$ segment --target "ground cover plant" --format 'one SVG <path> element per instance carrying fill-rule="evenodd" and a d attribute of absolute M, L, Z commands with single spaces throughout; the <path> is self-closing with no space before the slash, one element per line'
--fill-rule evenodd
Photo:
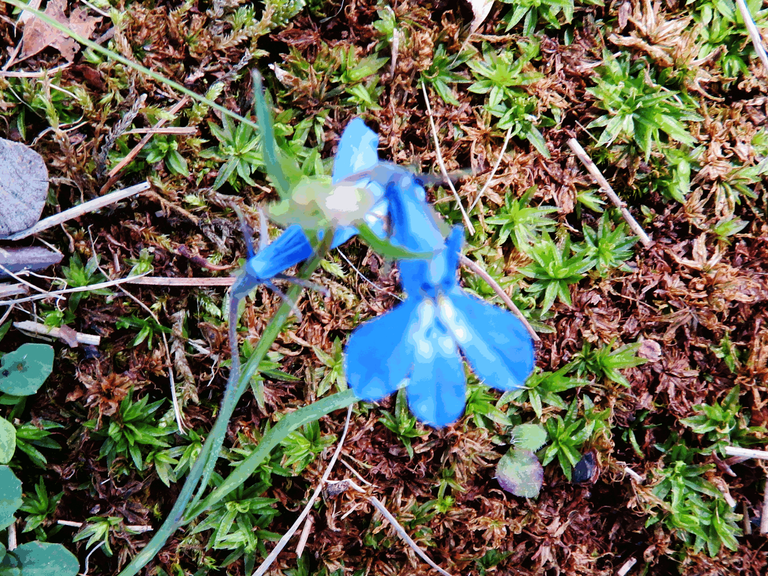
<path fill-rule="evenodd" d="M 768 564 L 760 523 L 766 471 L 759 461 L 733 459 L 725 448 L 765 446 L 767 358 L 766 92 L 768 80 L 735 2 L 495 2 L 482 18 L 471 9 L 482 4 L 430 1 L 96 2 L 88 6 L 52 0 L 40 9 L 97 44 L 86 47 L 39 23 L 9 2 L 0 6 L 0 137 L 28 144 L 43 156 L 52 181 L 44 216 L 147 179 L 152 190 L 36 235 L 65 254 L 62 265 L 23 279 L 45 291 L 76 288 L 61 299 L 43 293 L 17 303 L 2 295 L 0 401 L 0 574 L 32 573 L 37 558 L 58 553 L 60 569 L 98 574 L 141 573 L 161 575 L 251 574 L 293 524 L 318 485 L 325 491 L 310 509 L 309 538 L 300 559 L 293 539 L 268 570 L 275 574 L 410 574 L 431 571 L 374 503 L 382 504 L 434 563 L 451 574 L 616 574 L 765 574 Z M 537 331 L 536 365 L 519 368 L 526 385 L 495 389 L 498 378 L 461 336 L 473 325 L 451 324 L 444 310 L 466 315 L 478 296 L 500 311 L 507 305 L 471 264 L 484 269 Z M 390 238 L 380 236 L 365 195 L 333 196 L 358 169 L 337 174 L 344 128 L 362 121 L 378 135 L 382 172 L 366 176 L 402 191 L 405 170 L 428 175 L 425 197 L 386 194 Z M 62 330 L 65 337 L 40 345 L 53 353 L 52 373 L 30 389 L 17 389 L 33 337 L 11 325 L 24 319 Z M 578 140 L 653 241 L 644 245 L 568 148 L 570 138 Z M 378 363 L 379 355 L 410 364 L 425 344 L 448 341 L 433 374 L 409 374 L 417 384 L 398 391 L 397 363 Z M 275 277 L 304 246 L 292 229 L 326 235 L 295 274 L 317 286 L 304 289 Z M 459 245 L 470 264 L 448 258 L 438 272 L 422 270 L 418 261 L 436 252 L 423 226 L 442 221 L 431 238 Z M 352 480 L 366 491 L 321 481 L 340 441 L 340 457 L 329 478 Z M 492 340 L 507 351 L 524 338 L 515 324 Z M 101 284 L 139 273 L 162 279 L 159 284 Z M 462 208 L 439 170 L 435 139 L 455 183 Z M 334 223 L 360 235 L 332 250 Z M 760 31 L 767 21 L 764 7 L 746 2 Z M 75 333 L 101 336 L 99 346 L 75 345 Z M 384 327 L 419 334 L 411 341 L 391 338 Z M 253 107 L 262 77 L 267 99 Z M 238 274 L 233 290 L 214 282 Z M 261 226 L 258 209 L 268 212 L 273 223 Z M 195 493 L 194 477 L 210 487 Z M 346 433 L 344 408 L 353 406 Z M 432 136 L 428 103 L 438 130 Z"/>

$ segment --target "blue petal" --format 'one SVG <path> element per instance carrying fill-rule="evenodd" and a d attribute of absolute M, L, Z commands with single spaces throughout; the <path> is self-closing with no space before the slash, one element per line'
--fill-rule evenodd
<path fill-rule="evenodd" d="M 386 197 L 389 203 L 390 219 L 392 226 L 392 242 L 414 252 L 426 252 L 438 250 L 444 245 L 444 238 L 439 226 L 437 217 L 432 208 L 426 202 L 419 199 L 423 194 L 423 189 L 408 171 L 402 169 L 402 174 L 387 184 Z"/>
<path fill-rule="evenodd" d="M 281 235 L 247 261 L 245 268 L 246 275 L 261 282 L 267 280 L 310 257 L 313 252 L 312 246 L 300 225 L 292 225 L 285 229 Z"/>
<path fill-rule="evenodd" d="M 522 387 L 534 368 L 535 359 L 533 342 L 521 321 L 508 311 L 486 303 L 469 295 L 457 287 L 441 298 L 438 304 L 439 318 L 445 323 L 475 373 L 488 385 L 501 390 L 510 390 Z"/>
<path fill-rule="evenodd" d="M 397 264 L 400 270 L 401 282 L 405 291 L 412 295 L 435 298 L 439 291 L 447 292 L 458 285 L 456 274 L 460 250 L 463 242 L 463 228 L 455 225 L 445 242 L 445 247 L 430 259 L 419 260 L 421 259 L 403 260 Z"/>
<path fill-rule="evenodd" d="M 463 414 L 466 398 L 465 379 L 463 365 L 459 352 L 449 332 L 440 322 L 433 322 L 414 343 L 414 368 L 406 390 L 410 409 L 419 420 L 438 428 L 446 426 L 456 421 Z"/>
<path fill-rule="evenodd" d="M 395 391 L 410 371 L 413 363 L 413 346 L 408 335 L 411 329 L 418 302 L 416 299 L 408 299 L 387 313 L 361 325 L 351 334 L 346 348 L 345 369 L 347 381 L 357 397 L 363 400 L 378 400 Z"/>
<path fill-rule="evenodd" d="M 373 168 L 379 161 L 377 149 L 378 145 L 378 135 L 366 126 L 362 118 L 355 118 L 349 122 L 343 131 L 335 157 L 332 178 L 333 182 L 336 183 L 359 172 Z"/>

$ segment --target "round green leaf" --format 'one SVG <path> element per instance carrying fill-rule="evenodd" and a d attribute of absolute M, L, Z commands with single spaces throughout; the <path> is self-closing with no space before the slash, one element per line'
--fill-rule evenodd
<path fill-rule="evenodd" d="M 2 357 L 2 366 L 0 366 L 0 392 L 20 396 L 35 394 L 39 388 L 50 374 L 53 366 L 54 352 L 51 346 L 43 344 L 24 344 L 13 352 L 6 354 Z"/>
<path fill-rule="evenodd" d="M 519 497 L 534 498 L 538 497 L 543 481 L 543 467 L 533 452 L 528 450 L 512 449 L 499 460 L 496 477 L 503 489 Z"/>
<path fill-rule="evenodd" d="M 76 557 L 61 544 L 43 543 L 35 541 L 21 545 L 12 552 L 19 561 L 21 569 L 21 576 L 76 576 L 79 571 L 79 563 Z"/>
<path fill-rule="evenodd" d="M 515 448 L 535 452 L 545 444 L 547 440 L 547 433 L 543 425 L 530 423 L 516 426 L 513 430 L 513 444 Z"/>
<path fill-rule="evenodd" d="M 21 482 L 15 475 L 8 466 L 0 466 L 0 531 L 8 526 L 14 521 L 14 514 L 22 504 L 22 495 Z"/>
<path fill-rule="evenodd" d="M 0 464 L 6 464 L 10 461 L 14 453 L 16 444 L 16 432 L 14 426 L 4 418 L 0 417 Z"/>

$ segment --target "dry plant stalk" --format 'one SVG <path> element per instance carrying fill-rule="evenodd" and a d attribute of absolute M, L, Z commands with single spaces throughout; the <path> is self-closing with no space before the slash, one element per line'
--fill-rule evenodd
<path fill-rule="evenodd" d="M 308 516 L 314 503 L 324 487 L 339 456 L 348 432 L 352 409 L 352 405 L 349 405 L 343 432 L 336 449 L 319 483 L 304 509 L 297 519 L 254 573 L 253 576 L 263 576 L 275 560 L 279 554 Z"/>
<path fill-rule="evenodd" d="M 540 339 L 531 325 L 507 294 L 502 289 L 499 285 L 481 266 L 464 255 L 460 254 L 460 263 L 469 268 L 476 274 L 489 284 L 497 295 L 502 299 L 516 317 L 522 322 L 532 339 L 536 342 L 540 342 Z"/>
<path fill-rule="evenodd" d="M 7 240 L 19 240 L 38 233 L 67 221 L 98 210 L 106 206 L 148 190 L 151 185 L 146 181 L 139 184 L 101 196 L 39 221 L 39 222 L 30 228 L 16 233 L 8 237 Z"/>
<path fill-rule="evenodd" d="M 18 329 L 26 332 L 48 336 L 63 340 L 69 344 L 69 335 L 65 334 L 62 329 L 31 321 L 13 322 L 13 326 Z M 78 343 L 87 345 L 96 346 L 100 346 L 100 336 L 81 333 L 73 331 L 74 340 Z"/>
<path fill-rule="evenodd" d="M 587 170 L 610 199 L 614 206 L 619 209 L 624 219 L 634 233 L 638 236 L 645 247 L 649 247 L 652 243 L 651 239 L 637 222 L 627 209 L 625 204 L 618 196 L 605 178 L 583 148 L 576 139 L 572 138 L 568 142 L 569 147 L 584 165 Z"/>
<path fill-rule="evenodd" d="M 470 234 L 474 235 L 475 231 L 472 225 L 468 215 L 464 208 L 460 198 L 447 171 L 442 155 L 436 127 L 434 120 L 429 97 L 423 80 L 421 84 L 427 110 L 430 124 L 435 146 L 436 156 L 443 177 L 447 182 L 452 191 L 461 213 L 466 227 Z"/>

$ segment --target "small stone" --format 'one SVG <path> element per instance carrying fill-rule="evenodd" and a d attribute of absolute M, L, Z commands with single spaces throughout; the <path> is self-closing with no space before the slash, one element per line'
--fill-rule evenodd
<path fill-rule="evenodd" d="M 0 138 L 0 238 L 25 230 L 35 224 L 39 219 L 46 201 L 48 189 L 48 174 L 46 166 L 41 156 L 33 150 L 25 145 Z"/>

